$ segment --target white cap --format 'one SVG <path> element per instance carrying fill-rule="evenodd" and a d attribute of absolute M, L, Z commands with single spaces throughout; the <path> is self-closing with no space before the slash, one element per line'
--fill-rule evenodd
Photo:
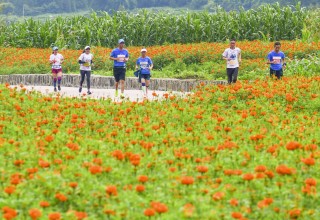
<path fill-rule="evenodd" d="M 145 48 L 141 49 L 141 52 L 147 52 L 147 50 L 148 49 Z"/>
<path fill-rule="evenodd" d="M 90 49 L 90 46 L 87 46 L 86 45 L 85 50 Z"/>

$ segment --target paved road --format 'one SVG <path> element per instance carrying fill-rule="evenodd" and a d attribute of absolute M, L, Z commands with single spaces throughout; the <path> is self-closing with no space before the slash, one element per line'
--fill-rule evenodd
<path fill-rule="evenodd" d="M 92 94 L 88 97 L 86 88 L 83 88 L 83 90 L 81 94 L 78 92 L 78 88 L 72 87 L 62 87 L 60 93 L 61 97 L 81 97 L 85 98 L 89 97 L 95 99 L 110 98 L 115 101 L 121 101 L 120 97 L 115 97 L 115 90 L 113 89 L 91 89 Z M 147 95 L 148 100 L 152 100 L 164 98 L 164 94 L 169 94 L 169 95 L 173 94 L 177 96 L 183 96 L 187 93 L 176 92 L 154 91 L 148 91 L 148 97 Z M 132 101 L 138 101 L 138 102 L 143 100 L 143 94 L 142 90 L 125 90 L 124 95 L 125 95 L 125 99 Z M 53 91 L 53 87 L 47 86 L 23 86 L 28 90 L 33 90 L 38 91 L 45 95 L 51 96 L 52 95 L 56 95 L 59 93 Z"/>

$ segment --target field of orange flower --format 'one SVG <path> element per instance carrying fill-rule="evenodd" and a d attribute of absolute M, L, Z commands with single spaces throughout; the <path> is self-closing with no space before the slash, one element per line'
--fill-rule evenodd
<path fill-rule="evenodd" d="M 2 219 L 47 219 L 51 220 L 68 219 L 201 219 L 294 219 L 317 220 L 320 215 L 319 205 L 320 141 L 320 78 L 290 77 L 280 81 L 272 80 L 241 81 L 231 86 L 201 86 L 192 94 L 180 99 L 171 94 L 165 94 L 165 100 L 139 103 L 131 102 L 114 103 L 110 100 L 74 99 L 54 97 L 44 97 L 34 92 L 26 93 L 24 88 L 11 88 L 0 84 L 0 203 Z"/>
<path fill-rule="evenodd" d="M 164 46 L 153 46 L 148 48 L 148 54 L 154 61 L 156 72 L 155 77 L 165 77 L 188 78 L 188 73 L 191 77 L 201 71 L 201 78 L 210 79 L 214 79 L 225 76 L 225 64 L 221 57 L 224 49 L 228 47 L 228 43 L 196 43 L 194 44 L 176 44 Z M 12 74 L 17 73 L 21 74 L 40 73 L 50 73 L 50 66 L 48 62 L 48 58 L 51 53 L 51 49 L 41 49 L 31 48 L 27 49 L 15 48 L 0 48 L 0 66 L 1 64 L 0 74 Z M 266 56 L 273 48 L 273 43 L 258 41 L 245 41 L 238 42 L 237 46 L 242 49 L 243 63 L 241 67 L 241 73 L 246 74 L 251 73 L 250 78 L 254 77 L 257 72 L 267 73 Z M 293 61 L 297 61 L 304 58 L 318 57 L 320 48 L 320 42 L 316 43 L 304 43 L 300 41 L 282 41 L 282 49 L 288 58 L 289 65 Z M 92 52 L 95 56 L 95 72 L 104 75 L 111 75 L 112 63 L 108 59 L 112 49 L 108 48 L 93 47 Z M 59 52 L 65 56 L 64 73 L 77 73 L 79 68 L 77 60 L 81 53 L 81 50 L 62 50 Z M 131 58 L 128 64 L 130 70 L 134 69 L 136 59 L 139 57 L 141 47 L 128 47 Z M 304 72 L 295 66 L 288 65 L 288 70 L 292 74 Z M 317 66 L 311 71 L 320 73 L 320 70 Z"/>

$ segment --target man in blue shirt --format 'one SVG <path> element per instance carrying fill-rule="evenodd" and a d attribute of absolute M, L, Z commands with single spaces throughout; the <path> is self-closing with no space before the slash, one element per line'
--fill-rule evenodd
<path fill-rule="evenodd" d="M 136 62 L 136 69 L 139 69 L 140 67 L 140 73 L 138 77 L 139 77 L 139 83 L 141 83 L 141 87 L 145 98 L 147 97 L 147 90 L 149 87 L 150 83 L 151 71 L 153 68 L 153 63 L 151 59 L 147 56 L 146 55 L 147 51 L 144 47 L 141 51 L 141 57 L 138 58 Z"/>
<path fill-rule="evenodd" d="M 115 84 L 115 96 L 118 96 L 118 89 L 119 83 L 120 81 L 121 91 L 121 98 L 124 98 L 125 75 L 126 73 L 126 62 L 127 62 L 129 58 L 129 54 L 127 50 L 125 49 L 124 48 L 125 43 L 123 39 L 120 39 L 118 42 L 118 48 L 116 48 L 111 52 L 110 57 L 109 59 L 114 61 L 113 69 L 113 73 L 115 78 L 116 83 Z"/>
<path fill-rule="evenodd" d="M 267 59 L 268 57 L 268 61 L 267 64 L 270 64 L 270 75 L 272 78 L 274 74 L 279 80 L 283 75 L 283 68 L 287 67 L 286 66 L 285 59 L 285 55 L 281 50 L 280 52 L 281 43 L 279 42 L 275 42 L 274 46 L 274 50 L 269 53 Z"/>

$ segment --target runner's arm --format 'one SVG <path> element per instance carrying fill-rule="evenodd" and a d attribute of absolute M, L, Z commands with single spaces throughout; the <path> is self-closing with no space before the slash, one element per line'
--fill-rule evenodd
<path fill-rule="evenodd" d="M 118 61 L 118 59 L 119 58 L 115 57 L 113 50 L 110 55 L 109 59 L 114 61 Z"/>
<path fill-rule="evenodd" d="M 283 57 L 282 62 L 282 66 L 285 70 L 286 66 L 285 57 L 284 59 Z"/>
<path fill-rule="evenodd" d="M 267 64 L 273 64 L 274 62 L 275 61 L 271 61 L 271 57 L 270 54 L 268 54 L 267 59 L 268 59 Z"/>
<path fill-rule="evenodd" d="M 227 53 L 225 51 L 222 55 L 222 59 L 229 61 L 230 59 L 231 58 L 227 58 Z"/>

